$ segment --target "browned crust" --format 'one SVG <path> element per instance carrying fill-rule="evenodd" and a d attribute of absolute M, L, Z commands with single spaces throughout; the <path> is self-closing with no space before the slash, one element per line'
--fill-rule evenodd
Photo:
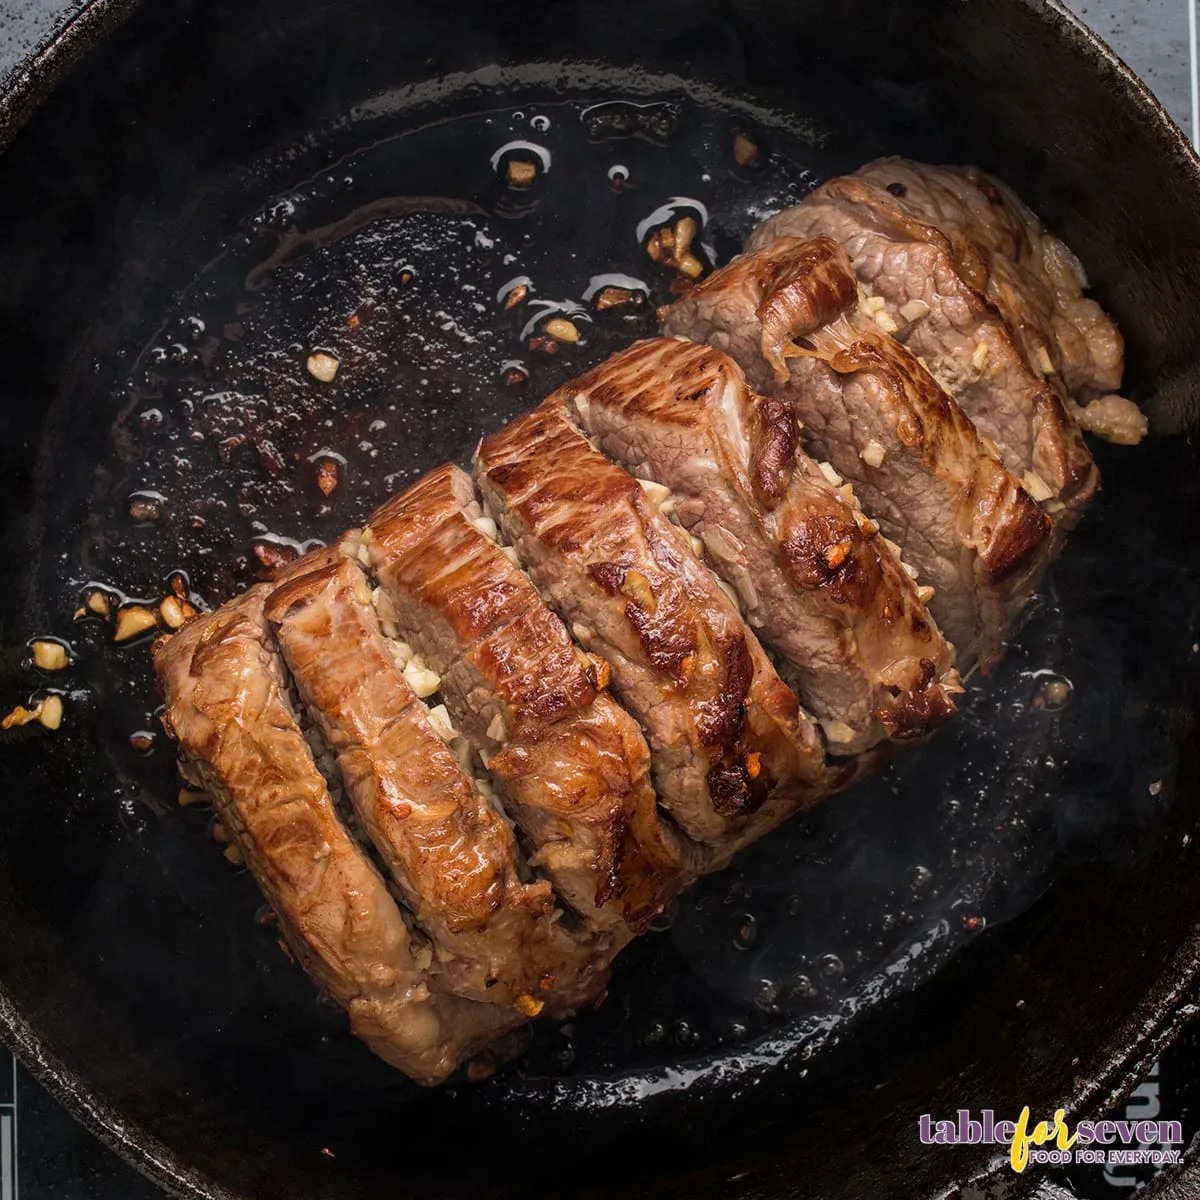
<path fill-rule="evenodd" d="M 751 453 L 750 464 L 754 495 L 763 508 L 774 509 L 780 502 L 794 473 L 799 440 L 798 424 L 792 406 L 777 399 L 760 397 L 754 405 L 751 435 Z"/>
<path fill-rule="evenodd" d="M 832 239 L 818 237 L 797 247 L 787 247 L 788 253 L 763 256 L 757 282 L 763 299 L 756 314 L 762 326 L 762 347 L 764 356 L 780 382 L 788 377 L 782 350 L 788 341 L 830 322 L 857 302 L 857 283 L 844 253 Z"/>
<path fill-rule="evenodd" d="M 374 535 L 373 559 L 376 571 L 448 622 L 463 652 L 510 707 L 517 732 L 531 734 L 590 703 L 597 693 L 587 677 L 587 663 L 575 649 L 560 621 L 543 605 L 532 586 L 489 539 L 470 526 L 450 485 L 457 468 L 446 466 L 435 470 L 407 491 L 384 504 L 368 520 Z M 529 671 L 527 662 L 512 658 L 532 645 L 540 649 L 537 671 Z M 496 636 L 515 624 L 506 637 Z"/>
<path fill-rule="evenodd" d="M 755 395 L 735 359 L 705 344 L 665 338 L 644 341 L 613 357 L 564 389 L 580 401 L 577 422 L 585 427 L 600 412 L 624 414 L 635 427 L 656 429 L 672 447 L 679 436 L 700 438 L 719 464 L 719 474 L 731 490 L 729 502 L 746 513 L 788 582 L 799 591 L 818 594 L 804 605 L 809 615 L 828 623 L 820 635 L 830 640 L 844 639 L 828 653 L 844 653 L 861 664 L 866 687 L 885 690 L 898 705 L 913 686 L 930 693 L 925 699 L 912 698 L 909 716 L 895 719 L 915 736 L 910 713 L 924 707 L 933 727 L 952 714 L 959 683 L 950 666 L 951 651 L 929 617 L 911 580 L 883 545 L 876 526 L 838 494 L 798 446 L 798 424 L 789 401 Z M 787 274 L 759 270 L 752 254 L 717 272 L 709 300 L 699 302 L 732 317 L 740 310 L 753 315 L 762 299 L 757 280 Z M 729 387 L 749 440 L 749 460 L 721 431 Z M 942 665 L 937 679 L 925 681 L 919 658 L 928 656 Z M 695 304 L 695 288 L 677 307 Z M 612 590 L 620 581 L 604 569 Z M 796 668 L 803 673 L 810 663 L 796 659 Z M 675 481 L 664 476 L 659 481 L 674 487 Z M 704 519 L 720 521 L 719 511 Z"/>
<path fill-rule="evenodd" d="M 881 376 L 895 409 L 893 415 L 898 436 L 904 445 L 918 450 L 927 469 L 956 488 L 965 488 L 971 502 L 961 506 L 970 524 L 959 531 L 976 551 L 990 583 L 999 583 L 1045 548 L 1053 532 L 1051 519 L 993 455 L 983 445 L 975 428 L 955 401 L 893 339 L 879 332 L 866 320 L 852 320 L 813 335 L 809 340 L 814 352 L 840 374 L 868 371 Z"/>
<path fill-rule="evenodd" d="M 484 801 L 450 749 L 434 729 L 386 647 L 373 608 L 355 595 L 367 583 L 359 565 L 341 554 L 335 562 L 289 580 L 269 595 L 266 612 L 304 700 L 318 711 L 361 820 L 401 885 L 419 920 L 442 919 L 453 934 L 482 928 L 500 910 L 548 913 L 553 901 L 548 883 L 522 884 L 517 875 L 515 842 L 508 826 Z"/>
<path fill-rule="evenodd" d="M 745 816 L 762 804 L 775 780 L 812 786 L 824 772 L 814 731 L 800 716 L 796 698 L 780 680 L 732 606 L 660 513 L 645 501 L 638 482 L 591 447 L 565 417 L 564 404 L 570 387 L 482 442 L 478 469 L 520 522 L 554 556 L 575 566 L 624 617 L 629 635 L 621 634 L 622 650 L 661 674 L 664 700 L 682 706 L 696 753 L 708 762 L 711 807 L 722 817 Z M 687 815 L 676 815 L 693 837 L 708 840 L 698 824 L 689 828 Z M 614 686 L 623 689 L 614 665 Z M 748 769 L 748 756 L 754 754 L 754 771 Z"/>
<path fill-rule="evenodd" d="M 679 868 L 689 852 L 675 832 L 662 825 L 649 779 L 649 752 L 634 722 L 599 688 L 595 663 L 576 648 L 561 621 L 545 605 L 529 580 L 464 514 L 460 494 L 471 486 L 463 473 L 447 465 L 383 506 L 370 520 L 372 561 L 382 581 L 401 589 L 449 622 L 466 657 L 506 706 L 510 735 L 504 748 L 490 759 L 490 769 L 515 803 L 539 809 L 539 827 L 547 817 L 570 843 L 577 836 L 592 847 L 588 868 L 595 875 L 594 908 L 613 913 L 632 930 L 642 929 L 684 883 Z"/>

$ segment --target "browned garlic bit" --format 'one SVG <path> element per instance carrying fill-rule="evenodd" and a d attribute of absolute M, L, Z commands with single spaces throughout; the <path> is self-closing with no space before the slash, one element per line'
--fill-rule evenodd
<path fill-rule="evenodd" d="M 51 732 L 60 728 L 64 714 L 64 708 L 61 696 L 52 693 L 46 696 L 31 709 L 18 705 L 0 720 L 0 730 L 23 726 L 36 722 Z"/>
<path fill-rule="evenodd" d="M 640 304 L 642 299 L 642 293 L 629 289 L 613 286 L 607 286 L 598 293 L 595 300 L 595 308 L 601 312 L 620 307 Z"/>
<path fill-rule="evenodd" d="M 198 804 L 211 803 L 211 798 L 208 793 L 190 788 L 181 788 L 178 793 L 177 801 L 179 805 L 185 807 Z"/>
<path fill-rule="evenodd" d="M 532 186 L 538 176 L 538 167 L 536 163 L 528 159 L 510 158 L 506 167 L 507 178 L 509 185 L 516 188 L 526 188 Z"/>
<path fill-rule="evenodd" d="M 319 351 L 309 355 L 306 361 L 306 368 L 313 377 L 322 382 L 332 382 L 337 374 L 340 364 L 337 358 L 325 352 Z"/>
<path fill-rule="evenodd" d="M 108 596 L 103 592 L 97 589 L 88 593 L 85 602 L 86 608 L 91 612 L 107 619 L 110 615 L 111 607 Z"/>
<path fill-rule="evenodd" d="M 157 627 L 157 618 L 154 612 L 142 605 L 127 605 L 118 610 L 114 640 L 121 643 Z"/>
<path fill-rule="evenodd" d="M 673 227 L 665 226 L 656 231 L 648 241 L 646 249 L 648 255 L 655 263 L 668 266 L 690 279 L 698 279 L 704 272 L 703 264 L 690 251 L 690 247 L 699 231 L 698 223 L 694 217 L 686 216 L 677 221 Z"/>
<path fill-rule="evenodd" d="M 327 498 L 337 487 L 339 482 L 338 465 L 333 459 L 324 459 L 317 465 L 316 478 L 318 488 Z"/>
<path fill-rule="evenodd" d="M 159 607 L 159 613 L 164 623 L 170 630 L 176 630 L 180 628 L 192 617 L 197 615 L 197 611 L 187 600 L 175 595 L 170 595 L 163 600 Z"/>
<path fill-rule="evenodd" d="M 743 132 L 739 132 L 734 136 L 733 147 L 733 155 L 736 163 L 743 168 L 756 164 L 760 153 L 758 145 L 754 142 Z"/>
<path fill-rule="evenodd" d="M 68 666 L 70 661 L 66 648 L 60 642 L 43 640 L 35 640 L 31 645 L 33 663 L 39 669 L 47 671 L 55 671 L 64 669 Z"/>
<path fill-rule="evenodd" d="M 235 865 L 241 865 L 245 862 L 242 852 L 236 845 L 231 844 L 226 846 L 223 853 L 226 860 Z"/>
<path fill-rule="evenodd" d="M 524 368 L 518 365 L 514 364 L 506 368 L 502 376 L 502 381 L 505 386 L 509 387 L 518 386 L 525 383 L 528 379 L 528 375 Z"/>
<path fill-rule="evenodd" d="M 149 522 L 158 520 L 162 515 L 161 501 L 156 497 L 145 495 L 136 495 L 130 498 L 128 511 L 133 520 L 141 522 Z"/>
<path fill-rule="evenodd" d="M 600 691 L 607 688 L 611 678 L 611 670 L 608 660 L 600 656 L 589 653 L 588 657 L 594 669 L 596 680 L 595 685 Z"/>
<path fill-rule="evenodd" d="M 293 561 L 297 555 L 295 550 L 289 547 L 282 547 L 268 543 L 256 542 L 253 547 L 253 552 L 263 566 L 272 573 L 278 571 Z"/>
<path fill-rule="evenodd" d="M 513 1002 L 513 1008 L 523 1015 L 532 1018 L 537 1016 L 542 1010 L 545 1002 L 527 994 L 521 994 Z"/>
<path fill-rule="evenodd" d="M 504 301 L 504 308 L 506 311 L 514 308 L 526 300 L 529 292 L 529 288 L 527 284 L 521 283 L 513 287 L 507 294 Z"/>

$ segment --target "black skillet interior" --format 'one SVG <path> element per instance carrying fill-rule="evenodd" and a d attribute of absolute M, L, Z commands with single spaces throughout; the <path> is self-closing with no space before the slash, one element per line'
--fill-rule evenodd
<path fill-rule="evenodd" d="M 604 4 L 326 4 L 218 3 L 147 6 L 97 46 L 0 160 L 4 540 L 11 581 L 1 597 L 4 704 L 49 685 L 67 689 L 68 726 L 57 736 L 11 738 L 0 750 L 8 822 L 0 853 L 0 978 L 11 1035 L 99 1130 L 183 1193 L 267 1196 L 500 1195 L 525 1192 L 666 1194 L 927 1195 L 985 1166 L 985 1155 L 917 1153 L 918 1113 L 1099 1103 L 1164 1035 L 1193 974 L 1197 602 L 1193 352 L 1200 323 L 1188 266 L 1200 244 L 1192 162 L 1125 79 L 1040 5 L 1011 2 L 650 3 L 616 14 Z M 642 258 L 635 226 L 666 201 L 707 214 L 706 254 L 724 262 L 755 219 L 833 172 L 888 152 L 981 164 L 1006 176 L 1075 246 L 1129 339 L 1129 385 L 1151 412 L 1157 435 L 1143 450 L 1102 452 L 1105 489 L 993 679 L 975 682 L 956 726 L 697 886 L 621 963 L 607 1006 L 566 1029 L 541 1030 L 522 1065 L 483 1085 L 420 1094 L 368 1057 L 255 921 L 256 893 L 205 838 L 206 814 L 175 809 L 169 747 L 135 753 L 127 737 L 153 723 L 144 644 L 113 648 L 105 626 L 70 617 L 89 580 L 149 598 L 178 567 L 203 599 L 217 602 L 256 574 L 253 549 L 327 536 L 578 369 L 650 329 L 649 307 L 619 320 L 579 318 L 584 342 L 551 360 L 522 354 L 520 316 L 497 312 L 500 285 L 528 274 L 540 300 L 580 302 L 593 275 L 636 275 L 658 299 L 668 281 Z M 25 639 L 48 631 L 70 638 L 79 658 L 63 683 L 25 666 Z M 314 232 L 367 207 L 371 221 L 257 273 L 289 227 Z M 503 147 L 515 140 L 549 152 L 549 167 L 529 194 L 505 188 Z M 333 388 L 318 390 L 297 366 L 314 346 L 336 350 L 345 366 Z M 739 169 L 730 153 L 738 131 L 762 146 L 765 166 Z M 321 457 L 340 463 L 340 487 L 327 499 L 313 485 Z M 1061 712 L 1039 706 L 1051 677 L 1075 685 Z M 129 494 L 149 491 L 154 517 L 132 521 Z M 523 388 L 499 382 L 510 358 L 532 372 Z"/>

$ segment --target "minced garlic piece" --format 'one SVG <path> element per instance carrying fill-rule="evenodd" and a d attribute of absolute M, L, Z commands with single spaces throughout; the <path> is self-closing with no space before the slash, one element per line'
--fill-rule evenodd
<path fill-rule="evenodd" d="M 65 647 L 58 642 L 37 640 L 33 642 L 31 647 L 34 665 L 40 669 L 50 671 L 61 670 L 69 666 L 69 659 Z"/>
<path fill-rule="evenodd" d="M 990 351 L 990 346 L 986 341 L 981 341 L 976 344 L 972 357 L 972 366 L 977 371 L 983 371 L 987 363 Z"/>
<path fill-rule="evenodd" d="M 498 528 L 495 521 L 491 518 L 486 516 L 471 519 L 471 524 L 474 528 L 492 541 L 498 541 Z"/>
<path fill-rule="evenodd" d="M 507 732 L 503 716 L 498 712 L 490 722 L 485 735 L 490 739 L 497 742 L 503 742 L 507 736 Z"/>
<path fill-rule="evenodd" d="M 48 730 L 57 730 L 61 725 L 64 711 L 62 698 L 54 693 L 43 698 L 32 710 L 19 704 L 0 721 L 0 729 L 6 730 L 14 727 L 27 725 L 36 721 Z"/>
<path fill-rule="evenodd" d="M 542 332 L 547 336 L 558 342 L 565 343 L 575 343 L 579 341 L 579 331 L 574 323 L 562 317 L 555 317 L 547 321 L 542 328 Z"/>
<path fill-rule="evenodd" d="M 892 335 L 898 332 L 899 327 L 890 314 L 885 311 L 880 311 L 874 315 L 874 320 L 878 328 L 886 334 Z"/>
<path fill-rule="evenodd" d="M 394 640 L 389 643 L 389 647 L 393 656 L 402 669 L 407 666 L 414 656 L 412 648 L 407 642 L 400 640 Z"/>
<path fill-rule="evenodd" d="M 1054 492 L 1039 474 L 1031 470 L 1026 470 L 1022 477 L 1022 485 L 1034 501 L 1040 503 L 1053 497 Z"/>
<path fill-rule="evenodd" d="M 864 311 L 869 315 L 873 316 L 886 308 L 886 301 L 884 297 L 875 295 L 868 295 L 862 300 L 861 305 Z"/>
<path fill-rule="evenodd" d="M 513 158 L 508 161 L 506 169 L 507 178 L 510 185 L 517 188 L 529 188 L 535 181 L 538 174 L 538 165 L 531 160 L 519 158 Z"/>
<path fill-rule="evenodd" d="M 835 487 L 841 486 L 843 479 L 829 462 L 823 461 L 818 463 L 819 469 L 829 483 Z"/>
<path fill-rule="evenodd" d="M 931 310 L 929 305 L 924 301 L 918 298 L 914 298 L 899 308 L 899 313 L 908 322 L 912 323 L 920 320 L 927 316 Z"/>
<path fill-rule="evenodd" d="M 366 605 L 370 605 L 372 601 L 372 594 L 371 589 L 365 577 L 360 574 L 355 577 L 353 588 L 355 599 L 361 604 Z"/>
<path fill-rule="evenodd" d="M 145 607 L 132 605 L 120 609 L 117 616 L 116 628 L 114 636 L 116 641 L 125 641 L 156 627 L 157 619 L 154 613 Z"/>
<path fill-rule="evenodd" d="M 338 359 L 327 353 L 318 351 L 308 356 L 306 363 L 306 368 L 313 377 L 322 382 L 332 382 L 338 371 L 340 363 Z"/>
<path fill-rule="evenodd" d="M 886 448 L 876 440 L 872 439 L 860 452 L 860 458 L 869 466 L 877 469 L 882 466 L 886 456 Z"/>
<path fill-rule="evenodd" d="M 49 730 L 56 730 L 61 726 L 64 710 L 62 698 L 58 695 L 50 694 L 38 705 L 38 721 L 45 728 Z"/>
<path fill-rule="evenodd" d="M 1037 359 L 1039 369 L 1044 376 L 1048 376 L 1055 373 L 1055 368 L 1048 352 L 1045 346 L 1038 346 Z"/>
<path fill-rule="evenodd" d="M 403 668 L 404 677 L 418 698 L 423 699 L 434 694 L 440 686 L 440 676 L 426 667 L 422 659 L 418 656 L 414 656 Z"/>
<path fill-rule="evenodd" d="M 845 744 L 854 740 L 855 731 L 843 722 L 835 720 L 824 720 L 820 722 L 829 741 L 836 744 Z"/>
<path fill-rule="evenodd" d="M 182 605 L 178 597 L 172 595 L 167 597 L 160 603 L 159 612 L 165 624 L 171 629 L 179 629 L 184 623 L 186 619 Z"/>
<path fill-rule="evenodd" d="M 918 599 L 924 604 L 928 604 L 935 594 L 935 587 L 928 585 L 923 585 L 917 588 Z"/>
<path fill-rule="evenodd" d="M 661 484 L 651 480 L 639 478 L 638 482 L 645 494 L 656 504 L 660 504 L 671 495 L 670 489 Z"/>
<path fill-rule="evenodd" d="M 443 703 L 428 710 L 430 722 L 434 729 L 442 740 L 449 743 L 458 735 L 454 727 L 447 709 Z"/>

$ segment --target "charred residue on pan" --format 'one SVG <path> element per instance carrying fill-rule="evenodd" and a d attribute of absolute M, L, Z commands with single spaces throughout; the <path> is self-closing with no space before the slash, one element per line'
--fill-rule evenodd
<path fill-rule="evenodd" d="M 661 104 L 599 96 L 577 102 L 533 103 L 419 128 L 380 140 L 248 215 L 162 321 L 130 370 L 114 363 L 116 464 L 94 477 L 90 460 L 74 464 L 94 480 L 88 525 L 72 538 L 58 584 L 61 613 L 70 614 L 89 580 L 147 596 L 164 594 L 173 570 L 187 570 L 191 597 L 216 603 L 318 540 L 328 541 L 439 461 L 467 458 L 478 437 L 653 327 L 653 309 L 684 285 L 667 261 L 653 262 L 638 227 L 655 212 L 694 220 L 701 262 L 726 262 L 755 221 L 804 193 L 824 170 L 857 165 L 865 149 L 846 144 L 836 164 L 794 136 L 671 96 Z M 564 1105 L 604 1102 L 616 1111 L 693 1081 L 790 1057 L 813 1073 L 859 1014 L 925 977 L 960 947 L 1032 901 L 1069 859 L 1129 855 L 1157 805 L 1129 754 L 1119 756 L 1124 809 L 1094 803 L 1128 730 L 1110 609 L 1084 604 L 1105 535 L 1103 499 L 1079 531 L 1057 576 L 1073 587 L 1040 597 L 998 673 L 964 696 L 960 717 L 928 745 L 898 756 L 883 772 L 747 850 L 728 872 L 701 880 L 619 959 L 608 1003 L 564 1027 L 537 1025 L 531 1054 L 484 1088 L 499 1098 L 551 1086 Z M 154 699 L 144 646 L 113 646 L 111 627 L 92 614 L 69 633 L 80 654 L 72 678 L 121 789 L 121 802 L 174 796 L 171 750 L 161 738 L 146 751 L 128 737 L 153 726 Z M 183 873 L 188 852 L 214 861 L 193 870 L 207 892 L 223 888 L 218 854 L 202 842 L 205 814 L 187 809 L 156 819 L 130 807 L 130 837 L 150 837 Z M 240 985 L 247 1011 L 284 1003 L 292 1021 L 324 1032 L 338 1022 L 312 1004 L 300 973 L 276 962 Z M 254 892 L 245 879 L 228 882 L 224 920 L 244 923 L 237 963 L 277 952 L 253 921 Z M 346 1036 L 345 1056 L 325 1076 L 352 1078 L 362 1061 Z M 664 1084 L 664 1069 L 684 1065 L 689 1070 Z M 1155 752 L 1170 766 L 1165 731 Z"/>

